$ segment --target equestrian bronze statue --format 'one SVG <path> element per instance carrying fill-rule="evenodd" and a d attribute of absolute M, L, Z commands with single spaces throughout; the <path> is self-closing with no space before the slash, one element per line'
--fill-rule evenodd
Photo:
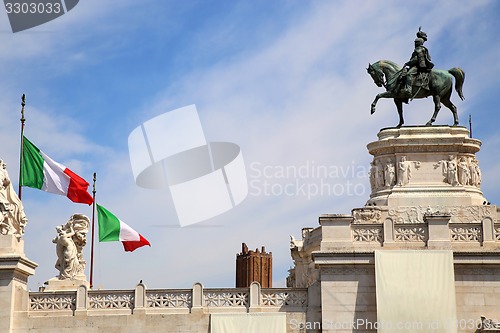
<path fill-rule="evenodd" d="M 451 110 L 454 118 L 454 127 L 459 124 L 456 106 L 450 101 L 453 85 L 453 77 L 455 80 L 455 89 L 462 100 L 464 99 L 462 88 L 465 78 L 465 72 L 460 68 L 456 67 L 449 70 L 445 70 L 433 69 L 434 65 L 431 61 L 429 53 L 427 49 L 423 44 L 427 39 L 427 35 L 419 29 L 415 43 L 415 48 L 410 60 L 402 67 L 392 61 L 384 60 L 380 60 L 373 64 L 369 64 L 367 70 L 377 86 L 384 87 L 387 91 L 377 95 L 371 105 L 371 115 L 375 112 L 376 104 L 380 98 L 393 98 L 396 105 L 399 116 L 399 123 L 396 127 L 400 127 L 404 124 L 403 113 L 403 103 L 408 103 L 409 100 L 424 98 L 432 96 L 435 107 L 433 115 L 426 125 L 430 126 L 435 120 L 441 107 L 441 103 Z"/>

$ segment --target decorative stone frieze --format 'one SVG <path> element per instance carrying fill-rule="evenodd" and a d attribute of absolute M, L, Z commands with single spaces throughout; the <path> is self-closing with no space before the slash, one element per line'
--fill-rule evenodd
<path fill-rule="evenodd" d="M 375 224 L 381 224 L 382 222 L 381 218 L 382 214 L 380 208 L 374 207 L 366 207 L 364 208 L 357 208 L 352 210 L 352 214 L 354 219 L 352 224 L 364 224 L 368 223 Z"/>

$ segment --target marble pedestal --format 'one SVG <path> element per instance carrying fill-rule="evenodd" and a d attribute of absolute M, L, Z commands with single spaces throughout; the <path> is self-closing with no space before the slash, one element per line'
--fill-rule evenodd
<path fill-rule="evenodd" d="M 423 205 L 446 206 L 465 206 L 482 205 L 487 201 L 480 190 L 481 174 L 475 154 L 480 150 L 481 141 L 470 137 L 467 129 L 463 127 L 435 126 L 423 126 L 382 129 L 378 134 L 379 140 L 368 144 L 369 153 L 374 156 L 370 173 L 370 180 L 372 192 L 366 206 L 408 206 Z"/>
<path fill-rule="evenodd" d="M 84 275 L 80 275 L 73 279 L 64 279 L 62 280 L 57 277 L 52 278 L 45 282 L 44 283 L 44 291 L 76 291 L 79 287 L 83 285 L 90 289 L 90 284 Z"/>

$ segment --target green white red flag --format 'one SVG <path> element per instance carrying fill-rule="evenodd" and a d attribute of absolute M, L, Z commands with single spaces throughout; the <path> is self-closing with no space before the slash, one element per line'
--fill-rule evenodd
<path fill-rule="evenodd" d="M 148 240 L 114 215 L 105 208 L 97 204 L 96 205 L 98 214 L 99 236 L 99 242 L 116 241 L 122 241 L 125 251 L 131 252 L 138 248 L 146 245 L 151 246 Z"/>
<path fill-rule="evenodd" d="M 53 160 L 34 145 L 25 137 L 23 137 L 23 151 L 21 169 L 21 178 L 20 185 L 39 189 L 47 192 L 67 196 L 72 202 L 91 204 L 93 203 L 93 198 L 87 191 L 89 183 L 69 169 L 65 166 Z"/>

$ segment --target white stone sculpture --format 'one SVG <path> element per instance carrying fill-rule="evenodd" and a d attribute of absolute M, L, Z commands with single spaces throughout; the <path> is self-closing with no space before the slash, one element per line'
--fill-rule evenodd
<path fill-rule="evenodd" d="M 395 185 L 396 181 L 396 172 L 395 167 L 391 160 L 392 159 L 388 159 L 386 164 L 385 167 L 384 174 L 385 182 L 385 186 L 391 186 Z"/>
<path fill-rule="evenodd" d="M 380 188 L 384 187 L 384 182 L 385 184 L 384 177 L 384 169 L 382 165 L 380 160 L 376 160 L 375 163 L 375 171 L 376 169 L 375 178 L 375 184 L 376 188 Z"/>
<path fill-rule="evenodd" d="M 469 165 L 465 156 L 462 156 L 458 164 L 458 171 L 459 183 L 464 186 L 469 184 L 470 178 L 470 174 Z"/>
<path fill-rule="evenodd" d="M 21 201 L 14 190 L 7 171 L 5 162 L 0 159 L 0 234 L 7 235 L 13 235 L 20 239 L 24 233 L 24 229 L 28 221 L 24 212 L 23 206 Z"/>
<path fill-rule="evenodd" d="M 407 161 L 406 156 L 401 156 L 400 161 L 398 162 L 397 183 L 398 186 L 402 186 L 408 184 L 411 178 L 411 162 Z"/>
<path fill-rule="evenodd" d="M 469 165 L 470 177 L 470 185 L 475 186 L 479 188 L 481 183 L 481 173 L 477 159 L 475 158 L 476 157 L 472 158 Z"/>
<path fill-rule="evenodd" d="M 352 214 L 354 218 L 353 221 L 354 224 L 366 224 L 370 223 L 374 224 L 378 224 L 382 223 L 381 220 L 381 212 L 379 208 L 358 208 L 352 210 Z"/>
<path fill-rule="evenodd" d="M 303 245 L 303 240 L 298 240 L 292 235 L 290 235 L 290 249 L 293 249 L 298 248 L 296 249 L 301 250 Z"/>
<path fill-rule="evenodd" d="M 59 276 L 57 277 L 61 280 L 74 279 L 80 276 L 84 275 L 85 263 L 83 256 L 83 248 L 86 243 L 86 236 L 90 224 L 87 216 L 80 214 L 73 214 L 67 223 L 56 227 L 57 235 L 52 241 L 56 246 L 57 260 L 55 266 L 59 271 Z"/>
<path fill-rule="evenodd" d="M 376 188 L 376 184 L 375 179 L 377 171 L 376 168 L 374 161 L 369 164 L 371 165 L 369 174 L 370 178 L 369 176 L 370 181 L 371 191 L 374 192 Z"/>
<path fill-rule="evenodd" d="M 458 175 L 457 164 L 455 157 L 453 155 L 449 155 L 449 156 L 448 160 L 442 160 L 435 164 L 434 167 L 436 168 L 440 166 L 442 167 L 442 171 L 444 176 L 445 176 L 445 182 L 453 186 L 455 186 L 459 185 L 458 179 Z"/>

